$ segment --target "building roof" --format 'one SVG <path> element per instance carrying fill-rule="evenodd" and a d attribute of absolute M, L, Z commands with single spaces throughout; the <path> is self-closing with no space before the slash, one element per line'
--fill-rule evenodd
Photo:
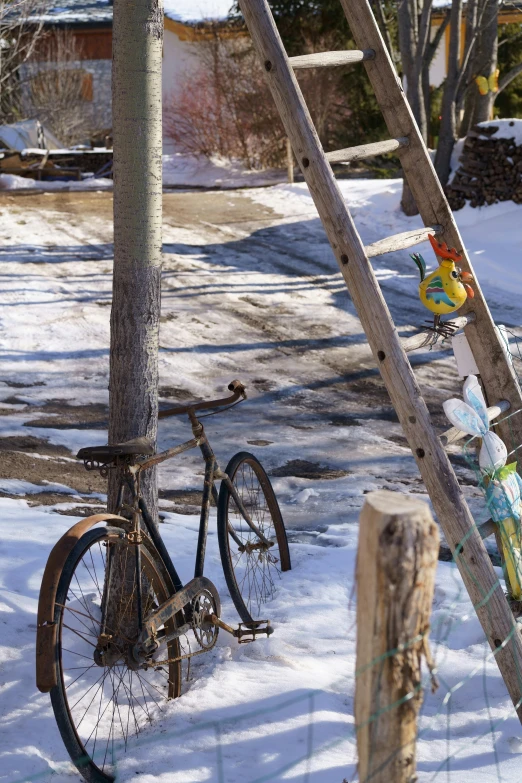
<path fill-rule="evenodd" d="M 233 0 L 164 0 L 165 16 L 175 21 L 187 23 L 196 23 L 208 20 L 222 20 L 226 18 L 233 4 Z"/>
<path fill-rule="evenodd" d="M 55 26 L 87 26 L 91 27 L 112 25 L 113 11 L 112 0 L 52 0 L 49 4 L 45 3 L 41 10 L 31 14 L 31 21 Z M 196 24 L 206 20 L 221 20 L 226 18 L 234 0 L 165 0 L 165 16 L 175 22 L 183 24 Z"/>
<path fill-rule="evenodd" d="M 52 0 L 43 6 L 41 10 L 33 12 L 30 17 L 30 21 L 52 25 L 63 25 L 112 26 L 113 8 L 111 0 Z"/>
<path fill-rule="evenodd" d="M 508 16 L 514 13 L 520 13 L 522 10 L 522 0 L 510 0 L 509 4 L 501 5 L 499 9 L 499 17 Z M 443 13 L 450 9 L 451 9 L 452 4 L 451 0 L 433 0 L 433 9 L 436 15 Z M 467 0 L 464 0 L 463 6 L 465 10 Z"/>

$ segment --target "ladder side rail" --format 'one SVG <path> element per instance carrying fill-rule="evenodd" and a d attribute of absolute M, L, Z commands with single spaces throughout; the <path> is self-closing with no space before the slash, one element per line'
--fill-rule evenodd
<path fill-rule="evenodd" d="M 513 616 L 445 451 L 433 427 L 429 413 L 372 268 L 321 145 L 266 0 L 238 0 L 255 47 L 267 72 L 270 89 L 296 156 L 323 224 L 361 322 L 446 537 L 456 558 L 459 569 L 491 648 L 496 652 L 496 659 L 512 700 L 522 721 L 522 639 L 516 629 Z"/>
<path fill-rule="evenodd" d="M 512 412 L 522 408 L 522 393 L 514 369 L 506 360 L 501 341 L 494 324 L 490 311 L 475 275 L 451 210 L 426 148 L 397 74 L 367 0 L 340 0 L 357 46 L 373 49 L 376 54 L 374 60 L 363 62 L 390 134 L 395 137 L 408 136 L 409 145 L 401 149 L 401 162 L 409 185 L 425 225 L 440 224 L 444 229 L 438 237 L 449 245 L 463 251 L 464 257 L 461 266 L 475 276 L 475 296 L 464 304 L 459 313 L 475 312 L 477 319 L 466 327 L 465 332 L 482 379 L 489 405 L 496 404 L 500 400 L 509 400 Z M 522 443 L 522 414 L 498 424 L 497 431 L 510 450 L 513 438 L 515 447 Z"/>

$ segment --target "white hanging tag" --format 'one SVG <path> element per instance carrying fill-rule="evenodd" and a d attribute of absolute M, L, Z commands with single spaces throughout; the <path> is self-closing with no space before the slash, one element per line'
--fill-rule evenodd
<path fill-rule="evenodd" d="M 505 325 L 500 324 L 494 326 L 500 338 L 501 345 L 505 356 L 510 365 L 513 366 L 513 358 L 510 350 L 509 341 L 509 335 Z"/>
<path fill-rule="evenodd" d="M 459 377 L 461 379 L 465 378 L 470 375 L 478 375 L 479 371 L 477 366 L 466 336 L 464 333 L 459 333 L 452 338 L 452 346 L 457 366 Z"/>

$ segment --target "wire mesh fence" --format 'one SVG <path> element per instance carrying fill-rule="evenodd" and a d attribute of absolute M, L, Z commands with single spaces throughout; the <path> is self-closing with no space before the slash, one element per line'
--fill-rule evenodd
<path fill-rule="evenodd" d="M 245 707 L 225 718 L 200 719 L 183 728 L 169 728 L 176 723 L 176 700 L 171 701 L 164 716 L 130 742 L 112 740 L 110 750 L 116 780 L 135 779 L 136 770 L 124 763 L 125 754 L 141 758 L 140 771 L 159 753 L 168 755 L 170 749 L 184 747 L 183 772 L 177 777 L 176 760 L 172 758 L 172 780 L 202 780 L 223 783 L 238 780 L 247 783 L 290 780 L 299 783 L 348 782 L 357 780 L 357 728 L 352 717 L 354 686 L 362 671 L 355 671 L 353 677 L 333 677 L 325 684 L 269 697 L 266 706 L 249 707 L 246 692 Z M 522 749 L 522 731 L 515 712 L 522 704 L 522 698 L 512 706 L 494 660 L 522 628 L 515 621 L 509 634 L 495 642 L 495 649 L 489 648 L 456 566 L 466 567 L 461 554 L 471 530 L 453 551 L 452 562 L 440 563 L 429 636 L 433 652 L 438 690 L 432 694 L 433 676 L 425 667 L 421 682 L 392 704 L 384 704 L 368 718 L 374 723 L 391 711 L 404 709 L 420 690 L 424 695 L 416 739 L 418 756 L 416 773 L 405 780 L 458 782 L 473 778 L 479 781 L 522 781 L 522 772 L 516 773 L 516 761 Z M 513 440 L 506 444 L 507 464 L 485 471 L 479 466 L 477 452 L 481 439 L 473 435 L 461 447 L 469 473 L 483 497 L 482 509 L 474 517 L 478 529 L 492 517 L 496 527 L 502 570 L 496 571 L 515 615 L 522 607 L 522 541 L 520 522 L 522 484 L 512 464 L 521 453 L 522 445 Z M 264 754 L 253 750 L 251 767 L 242 766 L 239 778 L 234 745 L 254 736 L 263 738 Z M 519 379 L 522 372 L 521 337 L 506 328 L 503 332 Z M 356 631 L 353 597 L 339 621 L 346 639 L 354 642 Z M 58 773 L 70 774 L 70 764 L 15 779 L 11 783 L 44 780 Z M 402 748 L 391 748 L 386 760 L 364 780 L 380 780 Z M 489 607 L 494 587 L 487 589 L 478 584 L 481 605 Z M 386 659 L 404 653 L 404 646 L 387 650 Z M 288 722 L 292 724 L 293 740 L 284 748 Z M 384 660 L 382 655 L 369 663 L 373 668 L 383 669 Z M 331 693 L 338 697 L 335 722 L 332 717 Z M 509 423 L 522 409 L 510 412 L 498 420 Z M 522 670 L 517 672 L 522 695 Z M 347 587 L 354 577 L 347 574 Z M 196 678 L 187 687 L 195 687 Z"/>
<path fill-rule="evenodd" d="M 257 709 L 246 707 L 228 719 L 202 720 L 184 728 L 169 730 L 168 721 L 176 722 L 176 701 L 172 701 L 161 721 L 161 729 L 155 723 L 131 742 L 113 741 L 110 749 L 116 780 L 136 779 L 134 770 L 125 763 L 125 754 L 141 758 L 140 771 L 160 753 L 169 755 L 169 749 L 185 747 L 184 773 L 180 780 L 207 780 L 213 783 L 226 783 L 240 779 L 245 783 L 263 783 L 287 780 L 305 783 L 335 780 L 348 783 L 357 780 L 356 726 L 351 719 L 329 736 L 324 724 L 325 712 L 331 709 L 331 702 L 324 696 L 327 691 L 345 699 L 345 719 L 352 714 L 354 683 L 360 672 L 356 672 L 354 679 L 333 678 L 328 687 L 303 689 L 295 695 L 284 695 Z M 461 781 L 464 768 L 473 767 L 477 756 L 488 769 L 477 773 L 479 780 L 504 781 L 513 777 L 512 771 L 504 770 L 505 761 L 496 749 L 505 721 L 513 722 L 514 712 L 506 693 L 498 686 L 499 675 L 495 665 L 495 656 L 511 639 L 507 636 L 496 650 L 491 650 L 483 636 L 454 563 L 442 563 L 448 573 L 442 589 L 446 592 L 443 603 L 441 595 L 436 596 L 434 616 L 430 633 L 439 684 L 438 693 L 431 695 L 431 677 L 427 669 L 417 689 L 426 692 L 417 737 L 419 756 L 416 781 Z M 244 735 L 264 735 L 264 751 L 277 757 L 268 761 L 253 755 L 251 768 L 238 779 L 234 747 L 235 743 L 244 741 Z M 472 730 L 463 731 L 462 706 L 459 695 L 463 693 L 472 698 L 481 718 Z M 462 662 L 462 633 L 467 637 L 476 634 L 468 670 L 462 677 L 458 667 L 453 671 L 456 656 Z M 394 704 L 383 705 L 369 720 L 376 721 L 389 710 L 400 710 L 416 694 L 411 690 Z M 278 732 L 284 736 L 287 720 L 294 726 L 295 739 L 286 752 L 282 752 Z M 356 631 L 353 604 L 341 620 L 345 624 L 347 637 L 354 638 Z M 47 771 L 12 782 L 46 780 L 53 776 Z M 390 751 L 387 763 L 391 764 L 399 748 Z M 331 775 L 332 755 L 335 759 L 336 776 Z M 372 661 L 372 666 L 382 667 L 383 658 Z M 176 760 L 172 759 L 172 773 L 176 782 Z M 62 770 L 70 774 L 71 766 L 66 764 Z M 389 650 L 389 657 L 404 651 Z M 187 768 L 187 753 L 194 756 Z M 204 777 L 200 777 L 202 762 L 205 770 Z M 484 592 L 483 601 L 488 602 L 488 595 Z M 365 780 L 377 779 L 375 773 Z"/>

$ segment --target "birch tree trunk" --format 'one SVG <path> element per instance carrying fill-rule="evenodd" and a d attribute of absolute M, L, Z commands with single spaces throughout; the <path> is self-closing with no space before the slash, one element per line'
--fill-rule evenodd
<path fill-rule="evenodd" d="M 429 108 L 427 113 L 426 106 L 429 99 L 424 93 L 423 67 L 427 50 L 429 45 L 429 37 L 432 0 L 405 0 L 399 3 L 397 13 L 398 17 L 399 43 L 403 72 L 406 78 L 406 94 L 423 139 L 427 143 Z M 406 215 L 413 215 L 418 214 L 418 209 L 406 179 L 404 178 L 401 206 Z"/>
<path fill-rule="evenodd" d="M 450 40 L 447 75 L 443 91 L 440 132 L 434 166 L 441 183 L 444 187 L 449 180 L 451 157 L 457 137 L 456 99 L 459 82 L 460 42 L 462 15 L 462 0 L 453 0 L 451 10 L 450 33 Z"/>
<path fill-rule="evenodd" d="M 498 35 L 498 18 L 499 0 L 484 0 L 484 8 L 481 29 L 473 60 L 473 76 L 481 75 L 487 78 L 494 73 L 497 67 Z M 471 88 L 474 96 L 473 107 L 469 127 L 481 122 L 488 121 L 491 117 L 496 94 L 490 90 L 486 95 L 481 95 L 475 83 Z"/>
<path fill-rule="evenodd" d="M 463 75 L 462 85 L 460 90 L 461 94 L 460 106 L 458 108 L 464 107 L 463 115 L 459 130 L 459 135 L 462 136 L 466 135 L 471 126 L 474 100 L 474 90 L 476 86 L 471 79 L 474 55 L 477 41 L 479 34 L 479 0 L 468 0 L 466 11 L 465 52 L 470 51 L 466 71 Z"/>
<path fill-rule="evenodd" d="M 143 436 L 156 440 L 157 428 L 158 347 L 162 234 L 162 80 L 163 9 L 161 0 L 114 0 L 113 51 L 114 227 L 114 266 L 111 326 L 109 422 L 109 444 Z M 142 493 L 154 519 L 157 519 L 157 487 L 155 470 L 149 470 L 142 478 Z M 118 471 L 111 471 L 109 485 L 109 507 L 115 507 Z"/>

